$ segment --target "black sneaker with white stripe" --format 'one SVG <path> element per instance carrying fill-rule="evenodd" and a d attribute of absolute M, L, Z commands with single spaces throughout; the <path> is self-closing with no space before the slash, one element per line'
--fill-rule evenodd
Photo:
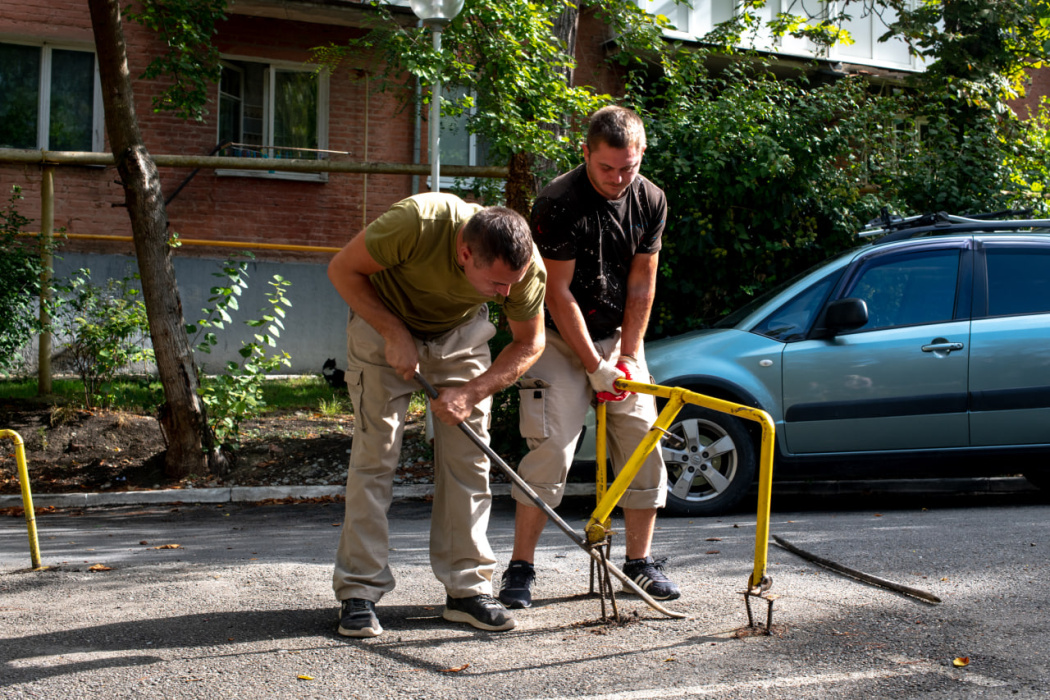
<path fill-rule="evenodd" d="M 343 636 L 361 638 L 378 636 L 383 630 L 375 613 L 375 605 L 372 601 L 356 598 L 352 598 L 342 601 L 340 615 L 340 623 L 338 629 L 338 633 Z"/>
<path fill-rule="evenodd" d="M 622 569 L 625 576 L 632 580 L 644 591 L 655 600 L 673 600 L 679 598 L 681 594 L 679 589 L 663 572 L 664 559 L 655 562 L 650 555 L 642 559 L 627 560 Z"/>

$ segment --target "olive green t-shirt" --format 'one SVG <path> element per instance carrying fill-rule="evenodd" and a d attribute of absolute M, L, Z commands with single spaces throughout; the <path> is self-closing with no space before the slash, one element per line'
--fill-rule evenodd
<path fill-rule="evenodd" d="M 385 306 L 402 319 L 414 334 L 426 336 L 443 333 L 472 318 L 483 303 L 492 302 L 502 305 L 508 320 L 525 321 L 542 312 L 546 273 L 537 250 L 533 245 L 533 258 L 523 279 L 512 287 L 508 296 L 483 297 L 467 279 L 456 258 L 456 236 L 461 227 L 482 207 L 443 193 L 425 193 L 402 200 L 368 226 L 364 232 L 366 248 L 375 261 L 385 269 L 369 277 Z"/>

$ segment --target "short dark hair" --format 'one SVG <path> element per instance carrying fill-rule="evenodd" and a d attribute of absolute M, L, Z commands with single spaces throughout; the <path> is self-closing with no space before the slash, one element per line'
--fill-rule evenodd
<path fill-rule="evenodd" d="M 595 112 L 590 118 L 586 142 L 589 149 L 593 151 L 603 142 L 612 148 L 621 149 L 632 147 L 639 148 L 644 148 L 646 144 L 646 136 L 643 122 L 637 113 L 630 109 L 614 105 L 610 105 Z"/>
<path fill-rule="evenodd" d="M 463 229 L 463 242 L 467 245 L 482 267 L 489 267 L 497 258 L 514 270 L 524 269 L 532 259 L 533 243 L 528 223 L 522 215 L 512 209 L 497 206 L 484 208 L 475 214 L 468 220 Z"/>

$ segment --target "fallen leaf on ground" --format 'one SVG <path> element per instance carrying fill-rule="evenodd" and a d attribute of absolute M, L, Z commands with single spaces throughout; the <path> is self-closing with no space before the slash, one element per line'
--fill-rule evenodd
<path fill-rule="evenodd" d="M 956 657 L 952 662 L 953 666 L 961 668 L 967 666 L 970 662 L 969 657 Z"/>
<path fill-rule="evenodd" d="M 722 541 L 722 539 L 717 537 L 709 537 L 711 538 L 706 538 L 706 540 L 704 541 L 715 542 Z"/>
<path fill-rule="evenodd" d="M 705 552 L 705 554 L 710 555 L 720 554 L 720 550 L 710 550 Z"/>
<path fill-rule="evenodd" d="M 89 567 L 88 571 L 108 571 L 112 570 L 111 567 L 106 566 L 100 563 Z"/>
<path fill-rule="evenodd" d="M 457 673 L 466 669 L 471 665 L 468 663 L 463 664 L 463 665 L 455 667 L 440 670 L 443 673 Z"/>
<path fill-rule="evenodd" d="M 314 677 L 308 675 L 302 674 L 301 674 L 296 677 L 300 680 L 314 680 Z"/>
<path fill-rule="evenodd" d="M 155 550 L 168 549 L 180 549 L 182 545 L 178 544 L 167 544 L 151 547 L 149 548 Z"/>

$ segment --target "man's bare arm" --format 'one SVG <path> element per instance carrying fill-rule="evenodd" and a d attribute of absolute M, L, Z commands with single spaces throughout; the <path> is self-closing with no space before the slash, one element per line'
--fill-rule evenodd
<path fill-rule="evenodd" d="M 636 254 L 632 260 L 627 280 L 627 296 L 622 331 L 620 353 L 637 358 L 646 331 L 655 295 L 656 280 L 658 268 L 658 253 Z"/>
<path fill-rule="evenodd" d="M 406 325 L 385 306 L 368 277 L 384 269 L 372 258 L 365 245 L 365 233 L 361 232 L 349 241 L 331 260 L 328 267 L 328 276 L 336 290 L 353 311 L 375 329 L 386 341 L 385 355 L 387 363 L 406 379 L 411 379 L 418 366 L 418 356 L 414 342 Z"/>
<path fill-rule="evenodd" d="M 490 368 L 463 386 L 440 389 L 438 398 L 431 402 L 436 417 L 446 424 L 455 425 L 468 418 L 475 405 L 511 385 L 538 359 L 545 345 L 543 313 L 525 321 L 507 321 L 513 338 L 494 360 Z"/>
<path fill-rule="evenodd" d="M 547 270 L 547 284 L 545 298 L 547 306 L 561 336 L 579 358 L 588 372 L 593 372 L 598 366 L 602 359 L 595 349 L 594 345 L 586 326 L 583 314 L 576 299 L 570 289 L 575 267 L 575 260 L 561 261 L 544 258 L 544 263 Z"/>

